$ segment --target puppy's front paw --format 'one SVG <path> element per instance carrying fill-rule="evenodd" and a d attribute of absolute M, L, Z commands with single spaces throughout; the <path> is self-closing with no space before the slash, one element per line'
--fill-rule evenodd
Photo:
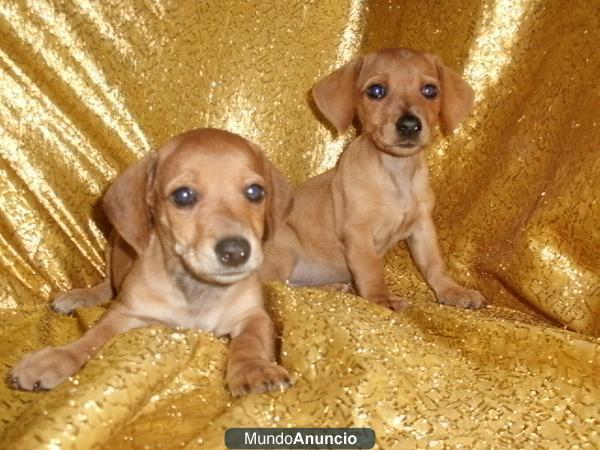
<path fill-rule="evenodd" d="M 255 361 L 243 365 L 235 370 L 232 374 L 227 376 L 227 384 L 233 396 L 238 397 L 250 393 L 261 393 L 276 390 L 283 390 L 291 386 L 292 382 L 286 369 L 279 365 L 273 362 L 263 361 Z"/>
<path fill-rule="evenodd" d="M 64 349 L 56 348 L 48 348 L 32 353 L 26 356 L 13 368 L 9 374 L 9 383 L 15 388 L 30 391 L 47 390 L 53 388 L 70 376 L 77 372 L 81 365 L 74 356 Z"/>
<path fill-rule="evenodd" d="M 457 287 L 452 287 L 445 290 L 438 295 L 438 302 L 442 304 L 449 305 L 461 308 L 482 308 L 486 303 L 485 299 L 477 290 L 469 290 L 459 286 Z"/>
<path fill-rule="evenodd" d="M 405 299 L 394 295 L 387 295 L 383 296 L 368 297 L 370 298 L 368 299 L 377 304 L 390 309 L 394 311 L 401 311 L 406 309 L 411 306 L 409 302 Z"/>
<path fill-rule="evenodd" d="M 52 308 L 57 312 L 65 314 L 70 314 L 75 309 L 86 306 L 88 302 L 87 299 L 88 294 L 86 289 L 75 289 L 68 291 L 59 293 L 54 299 L 52 303 Z"/>

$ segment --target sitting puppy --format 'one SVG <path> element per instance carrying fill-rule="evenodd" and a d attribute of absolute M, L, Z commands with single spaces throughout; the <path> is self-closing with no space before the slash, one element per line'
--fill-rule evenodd
<path fill-rule="evenodd" d="M 91 289 L 77 289 L 58 296 L 54 303 L 55 309 L 66 313 L 79 306 L 93 306 L 116 295 L 116 299 L 104 316 L 77 341 L 61 347 L 44 349 L 26 356 L 11 370 L 10 381 L 14 387 L 26 390 L 51 389 L 79 370 L 111 336 L 158 322 L 173 327 L 197 328 L 232 337 L 226 379 L 232 395 L 283 388 L 291 384 L 285 369 L 274 362 L 274 331 L 272 321 L 263 307 L 262 291 L 256 272 L 263 260 L 262 243 L 265 232 L 270 234 L 282 219 L 290 200 L 287 182 L 256 146 L 236 135 L 216 129 L 200 129 L 181 134 L 124 171 L 107 191 L 103 203 L 105 211 L 114 228 L 107 250 L 107 279 Z"/>
<path fill-rule="evenodd" d="M 423 276 L 434 291 L 440 303 L 463 307 L 479 308 L 484 305 L 484 299 L 477 291 L 464 289 L 447 275 L 438 244 L 432 216 L 434 197 L 428 181 L 428 170 L 423 149 L 431 142 L 434 128 L 439 121 L 444 133 L 450 133 L 471 110 L 474 96 L 470 86 L 435 56 L 408 49 L 387 49 L 355 59 L 320 81 L 313 90 L 314 99 L 319 109 L 339 132 L 347 131 L 357 113 L 362 125 L 362 132 L 343 153 L 336 167 L 301 184 L 294 192 L 294 204 L 286 224 L 265 248 L 266 260 L 260 275 L 264 280 L 278 279 L 294 285 L 317 285 L 352 282 L 360 295 L 376 303 L 395 309 L 402 309 L 407 305 L 404 300 L 391 294 L 385 286 L 382 262 L 383 255 L 401 240 L 407 239 L 414 260 Z"/>

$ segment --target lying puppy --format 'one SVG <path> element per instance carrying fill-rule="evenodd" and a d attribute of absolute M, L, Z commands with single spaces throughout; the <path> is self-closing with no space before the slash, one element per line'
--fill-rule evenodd
<path fill-rule="evenodd" d="M 407 239 L 414 260 L 423 276 L 434 291 L 440 303 L 463 307 L 479 308 L 484 305 L 484 299 L 478 292 L 461 287 L 447 275 L 438 244 L 432 216 L 434 196 L 429 184 L 425 153 L 421 151 L 431 142 L 434 128 L 439 121 L 444 133 L 450 133 L 472 109 L 473 93 L 469 85 L 435 56 L 408 49 L 386 49 L 354 60 L 330 74 L 315 86 L 313 94 L 317 107 L 339 132 L 347 131 L 357 113 L 364 131 L 343 153 L 336 167 L 300 185 L 294 192 L 294 204 L 286 224 L 266 247 L 266 262 L 260 274 L 265 280 L 278 279 L 294 285 L 317 285 L 352 282 L 360 295 L 376 303 L 395 309 L 403 309 L 407 304 L 403 299 L 390 294 L 384 283 L 382 256 L 401 240 Z"/>
<path fill-rule="evenodd" d="M 256 146 L 236 135 L 216 129 L 199 129 L 179 135 L 123 172 L 109 189 L 104 197 L 104 209 L 114 228 L 107 250 L 107 280 L 93 288 L 74 290 L 58 296 L 54 303 L 55 309 L 66 313 L 79 306 L 92 306 L 112 297 L 114 289 L 116 299 L 102 318 L 77 341 L 58 348 L 49 348 L 27 355 L 11 370 L 10 381 L 14 387 L 26 390 L 51 389 L 79 370 L 112 335 L 159 322 L 172 327 L 197 328 L 232 337 L 226 379 L 232 395 L 283 388 L 291 384 L 285 369 L 274 362 L 274 334 L 272 321 L 264 309 L 261 288 L 256 272 L 263 260 L 262 241 L 265 233 L 272 233 L 283 217 L 290 199 L 287 182 Z"/>

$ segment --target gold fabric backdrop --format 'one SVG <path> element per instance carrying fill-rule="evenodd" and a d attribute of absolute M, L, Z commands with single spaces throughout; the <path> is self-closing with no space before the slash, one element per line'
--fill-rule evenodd
<path fill-rule="evenodd" d="M 0 1 L 0 193 L 0 350 L 2 377 L 25 352 L 74 339 L 101 315 L 102 307 L 80 311 L 72 318 L 49 311 L 49 299 L 61 290 L 95 284 L 103 277 L 103 250 L 108 227 L 97 205 L 103 191 L 120 170 L 174 134 L 198 126 L 224 127 L 259 143 L 295 184 L 332 166 L 352 135 L 337 137 L 319 119 L 309 101 L 309 88 L 321 77 L 359 53 L 383 47 L 408 45 L 438 54 L 472 83 L 477 93 L 475 111 L 450 139 L 440 137 L 429 151 L 432 182 L 438 198 L 436 217 L 442 246 L 452 274 L 464 284 L 480 289 L 494 305 L 482 311 L 465 311 L 437 305 L 402 244 L 388 255 L 386 276 L 394 291 L 412 300 L 414 309 L 396 314 L 349 295 L 269 285 L 270 306 L 281 330 L 282 361 L 296 379 L 296 386 L 286 392 L 232 399 L 223 384 L 227 342 L 203 332 L 148 328 L 116 337 L 75 377 L 49 393 L 22 393 L 0 384 L 0 448 L 222 448 L 224 429 L 234 426 L 371 426 L 376 430 L 378 448 L 598 448 L 600 444 L 600 199 L 600 98 L 597 79 L 600 74 L 600 9 L 596 1 L 489 0 L 404 2 L 379 0 L 245 1 Z"/>

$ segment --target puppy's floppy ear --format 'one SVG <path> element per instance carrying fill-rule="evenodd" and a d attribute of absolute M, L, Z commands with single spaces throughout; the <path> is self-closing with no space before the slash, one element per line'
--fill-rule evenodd
<path fill-rule="evenodd" d="M 451 133 L 458 125 L 464 117 L 470 113 L 473 107 L 474 97 L 474 91 L 466 81 L 458 74 L 444 64 L 439 58 L 435 57 L 439 77 L 441 84 L 441 102 L 440 121 L 443 133 L 447 135 Z"/>
<path fill-rule="evenodd" d="M 267 197 L 267 203 L 266 220 L 267 228 L 265 237 L 270 238 L 275 232 L 285 221 L 292 208 L 293 204 L 292 190 L 287 180 L 277 167 L 267 160 L 270 182 L 270 188 Z"/>
<path fill-rule="evenodd" d="M 109 188 L 104 196 L 103 203 L 104 210 L 108 218 L 117 231 L 132 248 L 136 251 L 138 255 L 142 253 L 148 242 L 152 225 L 152 219 L 150 210 L 151 192 L 157 160 L 156 152 L 152 152 L 126 169 L 114 182 Z"/>
<path fill-rule="evenodd" d="M 362 58 L 357 58 L 331 73 L 316 84 L 312 91 L 313 97 L 318 108 L 331 124 L 333 124 L 339 133 L 343 133 L 349 128 L 356 113 L 357 80 L 362 66 Z"/>
<path fill-rule="evenodd" d="M 263 239 L 271 238 L 275 232 L 284 222 L 291 210 L 293 204 L 292 189 L 284 175 L 280 171 L 267 157 L 263 151 L 255 144 L 249 143 L 252 148 L 262 161 L 263 174 L 265 177 L 266 184 L 265 188 L 267 193 L 265 216 L 266 229 Z"/>

